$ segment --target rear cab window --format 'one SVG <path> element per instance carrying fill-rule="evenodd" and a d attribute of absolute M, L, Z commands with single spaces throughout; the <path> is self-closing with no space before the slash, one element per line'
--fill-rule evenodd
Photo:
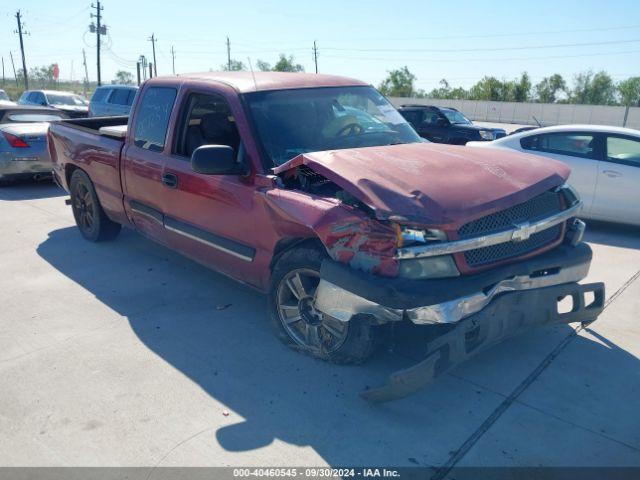
<path fill-rule="evenodd" d="M 164 147 L 169 120 L 177 93 L 176 89 L 172 87 L 150 87 L 144 93 L 144 95 L 138 106 L 133 130 L 134 144 L 138 147 L 157 152 L 161 152 Z"/>
<path fill-rule="evenodd" d="M 572 156 L 593 159 L 597 156 L 597 143 L 595 135 L 587 133 L 576 132 L 574 133 L 552 133 L 536 135 L 524 138 L 520 140 L 521 147 L 526 150 L 545 152 L 555 154 Z"/>

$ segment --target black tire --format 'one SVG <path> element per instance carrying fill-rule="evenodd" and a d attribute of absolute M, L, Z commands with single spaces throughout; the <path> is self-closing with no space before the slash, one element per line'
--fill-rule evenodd
<path fill-rule="evenodd" d="M 327 254 L 314 247 L 299 247 L 286 252 L 279 258 L 273 270 L 268 298 L 270 319 L 277 336 L 284 344 L 297 351 L 337 364 L 357 364 L 366 361 L 373 353 L 378 343 L 379 327 L 371 324 L 367 319 L 356 317 L 345 323 L 314 311 L 321 319 L 316 327 L 313 322 L 309 322 L 305 319 L 304 306 L 305 300 L 292 296 L 292 303 L 298 302 L 298 314 L 295 313 L 292 306 L 281 307 L 286 305 L 281 301 L 288 290 L 294 295 L 293 290 L 288 289 L 287 281 L 297 272 L 301 275 L 297 279 L 312 283 L 307 286 L 311 297 L 315 289 L 313 285 L 314 279 L 312 272 L 316 273 L 318 282 L 321 262 Z M 318 341 L 315 347 L 311 347 L 309 342 L 301 341 L 299 333 L 304 336 L 303 332 L 317 327 L 315 337 Z M 289 324 L 288 319 L 302 317 L 299 321 Z M 285 309 L 292 312 L 290 316 L 284 313 Z M 283 319 L 287 315 L 287 322 Z"/>
<path fill-rule="evenodd" d="M 70 182 L 71 201 L 73 214 L 77 225 L 83 237 L 88 240 L 93 242 L 110 241 L 115 239 L 118 235 L 121 229 L 121 225 L 110 220 L 105 213 L 100 204 L 94 187 L 89 177 L 84 171 L 78 169 L 73 172 Z"/>

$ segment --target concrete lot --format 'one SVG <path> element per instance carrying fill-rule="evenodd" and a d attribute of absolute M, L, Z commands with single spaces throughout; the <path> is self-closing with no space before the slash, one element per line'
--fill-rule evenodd
<path fill-rule="evenodd" d="M 7 466 L 155 466 L 378 465 L 448 467 L 453 465 L 530 466 L 640 466 L 640 324 L 640 231 L 605 225 L 590 225 L 588 238 L 596 254 L 589 280 L 606 282 L 609 303 L 599 321 L 576 334 L 570 326 L 541 329 L 485 352 L 410 398 L 376 407 L 369 406 L 356 395 L 364 386 L 381 384 L 389 372 L 412 361 L 404 355 L 383 353 L 363 367 L 336 367 L 297 354 L 282 346 L 271 333 L 265 313 L 265 300 L 259 295 L 127 230 L 114 243 L 91 244 L 81 239 L 61 191 L 50 185 L 22 185 L 0 188 L 0 274 L 0 465 Z"/>

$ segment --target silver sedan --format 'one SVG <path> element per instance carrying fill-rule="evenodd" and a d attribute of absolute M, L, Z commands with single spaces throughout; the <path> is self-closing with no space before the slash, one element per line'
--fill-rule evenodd
<path fill-rule="evenodd" d="M 49 113 L 20 112 L 13 115 L 11 123 L 0 123 L 0 183 L 5 183 L 12 179 L 31 178 L 36 179 L 50 176 L 52 167 L 47 142 L 48 121 L 58 120 L 62 117 Z"/>

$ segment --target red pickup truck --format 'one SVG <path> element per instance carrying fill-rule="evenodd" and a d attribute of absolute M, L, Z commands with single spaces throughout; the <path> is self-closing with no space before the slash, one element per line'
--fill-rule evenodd
<path fill-rule="evenodd" d="M 70 120 L 51 124 L 49 142 L 56 181 L 70 193 L 73 213 L 82 236 L 91 241 L 113 240 L 123 224 L 193 259 L 268 294 L 270 318 L 280 339 L 295 349 L 338 363 L 363 362 L 392 325 L 403 322 L 442 328 L 444 333 L 429 344 L 429 354 L 422 363 L 392 375 L 390 385 L 363 392 L 370 401 L 381 401 L 406 395 L 465 358 L 531 325 L 594 321 L 603 308 L 604 286 L 599 283 L 584 285 L 576 283 L 587 275 L 592 253 L 582 241 L 584 223 L 575 218 L 582 203 L 566 182 L 570 171 L 563 164 L 531 155 L 434 144 L 422 140 L 382 94 L 363 82 L 331 75 L 234 72 L 194 74 L 148 80 L 140 89 L 129 117 Z M 557 302 L 567 296 L 573 300 L 568 312 L 559 312 Z"/>

